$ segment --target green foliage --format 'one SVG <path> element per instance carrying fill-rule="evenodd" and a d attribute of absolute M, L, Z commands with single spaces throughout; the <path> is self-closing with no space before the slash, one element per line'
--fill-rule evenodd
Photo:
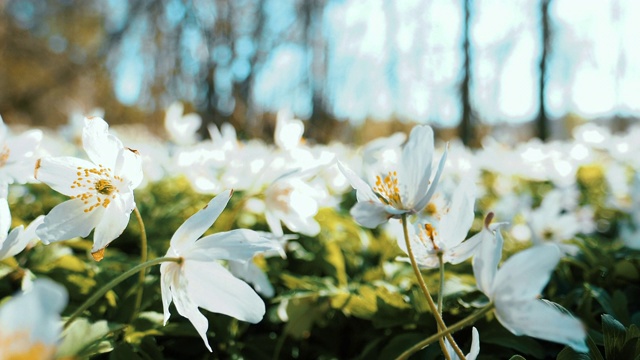
<path fill-rule="evenodd" d="M 321 209 L 316 218 L 322 229 L 318 236 L 290 240 L 286 248 L 287 257 L 258 258 L 256 262 L 267 274 L 276 291 L 275 298 L 266 299 L 267 313 L 262 323 L 252 325 L 218 314 L 203 312 L 209 321 L 208 336 L 214 353 L 208 352 L 192 325 L 171 307 L 172 316 L 166 327 L 163 322 L 158 266 L 147 270 L 140 313 L 131 321 L 132 311 L 138 286 L 137 277 L 130 278 L 109 291 L 67 328 L 58 355 L 78 358 L 141 359 L 207 358 L 212 359 L 392 359 L 416 343 L 437 332 L 435 323 L 409 264 L 396 259 L 404 255 L 390 235 L 379 230 L 364 229 L 355 223 L 347 211 L 354 197 L 348 193 L 339 209 Z M 563 259 L 542 296 L 558 304 L 581 319 L 589 330 L 589 354 L 580 354 L 556 344 L 512 334 L 502 327 L 491 314 L 475 323 L 481 338 L 481 359 L 545 359 L 637 359 L 640 347 L 640 305 L 636 300 L 640 295 L 640 253 L 621 247 L 613 225 L 606 232 L 575 239 L 580 249 L 579 255 Z M 46 246 L 40 244 L 0 264 L 0 297 L 7 297 L 16 291 L 30 270 L 34 276 L 50 277 L 69 289 L 70 301 L 62 316 L 69 316 L 92 294 L 118 275 L 138 264 L 140 228 L 134 217 L 120 238 L 109 247 L 103 262 L 95 263 L 90 256 L 91 240 L 75 239 Z M 136 201 L 145 223 L 151 258 L 164 255 L 174 232 L 185 220 L 208 202 L 211 197 L 195 193 L 183 178 L 155 182 L 136 192 Z M 447 324 L 453 324 L 474 312 L 475 304 L 486 299 L 476 289 L 470 263 L 447 267 L 443 318 Z M 65 199 L 42 185 L 25 185 L 19 201 L 12 201 L 11 208 L 14 225 L 26 223 Z M 237 192 L 211 232 L 226 231 L 248 222 L 255 230 L 267 230 L 266 221 L 259 215 L 244 215 L 246 195 Z M 582 202 L 596 207 L 596 217 L 611 216 L 611 210 L 602 205 L 602 172 L 597 168 L 584 168 L 578 174 L 583 192 Z M 517 191 L 530 194 L 538 204 L 551 185 L 515 179 Z M 479 231 L 485 212 L 496 202 L 497 194 L 489 190 L 478 202 L 477 219 L 472 231 Z M 443 355 L 435 343 L 416 353 L 411 359 L 439 359 Z M 439 277 L 437 270 L 424 270 L 423 275 L 433 295 L 438 297 Z M 470 347 L 471 337 L 469 328 L 454 333 L 456 340 L 466 353 Z M 512 241 L 507 234 L 504 257 L 529 245 Z M 483 176 L 490 190 L 495 179 L 488 171 Z"/>

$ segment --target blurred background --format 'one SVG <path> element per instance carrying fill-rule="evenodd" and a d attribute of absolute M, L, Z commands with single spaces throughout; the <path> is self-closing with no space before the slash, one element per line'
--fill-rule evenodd
<path fill-rule="evenodd" d="M 161 133 L 165 109 L 176 100 L 184 102 L 187 111 L 202 115 L 204 132 L 207 124 L 232 123 L 244 137 L 271 138 L 277 111 L 286 109 L 305 121 L 306 138 L 323 143 L 333 140 L 355 142 L 405 129 L 415 123 L 431 123 L 443 137 L 460 136 L 467 145 L 477 146 L 485 134 L 514 139 L 567 137 L 572 127 L 589 120 L 622 131 L 640 115 L 640 46 L 636 43 L 640 32 L 640 0 L 522 0 L 516 1 L 482 0 L 117 0 L 0 0 L 0 114 L 7 124 L 56 127 L 66 123 L 73 113 L 90 113 L 95 107 L 104 109 L 104 117 L 110 124 L 143 123 Z"/>

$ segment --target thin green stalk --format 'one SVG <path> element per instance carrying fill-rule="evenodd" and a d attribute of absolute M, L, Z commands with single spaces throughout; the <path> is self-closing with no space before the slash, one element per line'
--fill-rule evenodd
<path fill-rule="evenodd" d="M 75 319 L 92 305 L 100 298 L 110 290 L 117 285 L 131 276 L 136 274 L 139 271 L 148 267 L 160 264 L 164 262 L 175 262 L 179 263 L 182 262 L 182 258 L 168 257 L 161 257 L 138 265 L 128 270 L 112 280 L 97 291 L 82 304 L 66 321 L 64 325 L 64 328 L 68 327 Z"/>
<path fill-rule="evenodd" d="M 438 312 L 441 316 L 442 315 L 444 291 L 445 276 L 445 264 L 443 260 L 443 253 L 439 250 L 437 254 L 439 261 L 440 283 L 439 285 L 438 300 L 437 304 Z"/>
<path fill-rule="evenodd" d="M 133 209 L 140 227 L 140 240 L 141 252 L 140 263 L 143 264 L 147 262 L 148 258 L 148 252 L 147 237 L 144 223 L 140 213 L 136 205 Z M 139 274 L 138 288 L 130 323 L 134 320 L 140 308 L 142 300 L 144 288 L 144 282 L 145 278 L 146 268 L 143 268 Z"/>
<path fill-rule="evenodd" d="M 418 281 L 420 287 L 426 298 L 431 311 L 433 314 L 438 326 L 439 331 L 446 331 L 447 328 L 441 316 L 435 303 L 432 298 L 418 266 L 414 255 L 411 246 L 408 233 L 406 214 L 402 214 L 402 222 L 406 248 L 415 275 Z M 449 331 L 446 336 L 459 358 L 464 360 L 465 358 Z M 444 340 L 439 336 L 440 345 L 445 357 L 448 357 L 448 353 L 445 346 Z"/>
<path fill-rule="evenodd" d="M 424 348 L 434 342 L 449 334 L 465 327 L 471 324 L 479 319 L 494 308 L 494 304 L 492 302 L 487 305 L 476 312 L 472 314 L 466 318 L 458 322 L 445 330 L 433 335 L 426 339 L 421 341 L 410 348 L 397 357 L 396 360 L 405 360 L 407 359 L 416 352 Z"/>

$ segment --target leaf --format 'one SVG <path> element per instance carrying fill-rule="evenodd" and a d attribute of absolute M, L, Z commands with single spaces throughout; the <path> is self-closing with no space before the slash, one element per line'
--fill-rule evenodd
<path fill-rule="evenodd" d="M 617 358 L 624 345 L 624 343 L 626 336 L 626 330 L 623 325 L 612 316 L 608 314 L 602 314 L 602 326 L 604 339 L 605 355 L 606 359 L 612 359 Z"/>
<path fill-rule="evenodd" d="M 630 325 L 630 315 L 628 309 L 628 301 L 624 293 L 619 290 L 615 290 L 613 294 L 612 303 L 615 312 L 613 313 L 620 322 L 624 325 Z"/>
<path fill-rule="evenodd" d="M 556 360 L 591 360 L 592 358 L 589 354 L 583 353 L 579 353 L 569 347 L 566 347 L 557 355 Z"/>
<path fill-rule="evenodd" d="M 407 333 L 399 335 L 392 338 L 384 348 L 380 352 L 377 359 L 394 359 L 420 341 L 425 339 L 424 334 L 414 333 Z"/>
<path fill-rule="evenodd" d="M 88 319 L 80 318 L 74 321 L 68 328 L 64 330 L 62 336 L 63 340 L 58 349 L 56 356 L 58 358 L 67 357 L 84 358 L 93 355 L 107 352 L 113 349 L 112 344 L 106 339 L 108 334 L 113 330 L 109 328 L 107 321 L 102 320 L 90 325 Z"/>
<path fill-rule="evenodd" d="M 532 338 L 524 336 L 518 336 L 514 335 L 499 324 L 494 324 L 496 325 L 483 329 L 482 334 L 482 342 L 487 343 L 494 344 L 516 350 L 517 352 L 532 356 L 536 358 L 540 358 L 544 357 L 544 349 L 539 342 Z"/>
<path fill-rule="evenodd" d="M 334 241 L 325 243 L 325 253 L 324 259 L 331 265 L 335 272 L 334 275 L 337 281 L 340 286 L 346 286 L 348 282 L 347 277 L 345 264 L 345 260 L 341 249 L 339 244 Z"/>
<path fill-rule="evenodd" d="M 284 330 L 286 334 L 297 340 L 308 338 L 311 334 L 311 330 L 313 326 L 325 313 L 328 309 L 327 302 L 318 302 L 317 299 L 305 298 L 293 299 L 289 301 L 287 308 L 287 313 L 289 320 L 285 326 Z"/>
<path fill-rule="evenodd" d="M 615 315 L 615 311 L 612 305 L 612 300 L 609 294 L 603 289 L 599 287 L 589 284 L 584 285 L 590 293 L 602 307 L 605 313 L 611 314 Z"/>

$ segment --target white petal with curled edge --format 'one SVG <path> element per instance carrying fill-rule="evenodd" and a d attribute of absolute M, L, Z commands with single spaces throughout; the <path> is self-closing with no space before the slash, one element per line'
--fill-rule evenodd
<path fill-rule="evenodd" d="M 104 211 L 101 220 L 97 225 L 94 232 L 92 253 L 100 250 L 106 247 L 111 242 L 122 234 L 128 223 L 130 218 L 131 208 L 127 206 L 123 197 L 117 197 L 112 200 Z"/>
<path fill-rule="evenodd" d="M 401 167 L 398 175 L 400 184 L 405 191 L 405 196 L 402 200 L 406 206 L 412 207 L 418 203 L 427 192 L 429 185 L 434 149 L 433 129 L 430 126 L 422 125 L 420 126 L 415 126 L 410 133 L 409 138 L 402 151 Z"/>
<path fill-rule="evenodd" d="M 46 184 L 59 193 L 69 196 L 76 196 L 86 191 L 86 188 L 79 188 L 74 183 L 81 176 L 85 181 L 84 172 L 77 168 L 91 169 L 96 168 L 96 165 L 88 161 L 73 157 L 46 157 L 39 159 L 36 163 L 35 172 L 34 174 L 36 179 Z"/>
<path fill-rule="evenodd" d="M 514 302 L 508 302 L 496 301 L 496 314 L 498 319 L 503 326 L 516 335 L 525 335 L 537 338 L 567 345 L 571 347 L 578 352 L 589 352 L 586 343 L 586 332 L 582 323 L 577 319 L 557 309 L 553 306 L 541 300 L 536 299 L 532 299 L 528 301 Z"/>
<path fill-rule="evenodd" d="M 172 237 L 169 245 L 179 254 L 182 250 L 187 249 L 202 235 L 209 229 L 222 212 L 231 198 L 232 190 L 226 190 L 216 196 L 202 209 L 186 220 L 176 231 Z"/>
<path fill-rule="evenodd" d="M 503 300 L 526 300 L 536 298 L 548 282 L 551 274 L 560 260 L 561 254 L 557 246 L 553 244 L 544 244 L 521 251 L 507 259 L 497 273 L 494 280 L 493 289 L 494 298 L 499 298 Z"/>
<path fill-rule="evenodd" d="M 338 161 L 338 167 L 342 173 L 347 179 L 356 191 L 356 197 L 359 202 L 364 201 L 379 201 L 377 197 L 369 185 L 365 182 L 354 172 L 350 169 L 343 165 L 342 162 Z"/>
<path fill-rule="evenodd" d="M 441 158 L 437 169 L 433 179 L 425 195 L 413 206 L 416 211 L 422 211 L 426 206 L 432 197 L 436 190 L 446 162 L 448 151 L 448 147 L 446 147 L 444 152 Z"/>
<path fill-rule="evenodd" d="M 108 124 L 101 118 L 95 116 L 90 118 L 85 118 L 85 126 L 83 130 L 83 146 L 90 160 L 96 164 L 100 164 L 107 168 L 114 169 L 116 164 L 116 158 L 119 152 L 123 147 L 121 141 L 116 137 L 108 133 Z"/>
<path fill-rule="evenodd" d="M 263 301 L 249 285 L 233 276 L 229 271 L 216 262 L 185 261 L 183 265 L 183 275 L 188 278 L 187 288 L 189 296 L 196 305 L 212 312 L 228 315 L 240 320 L 255 323 L 261 321 L 265 313 L 265 306 Z"/>
<path fill-rule="evenodd" d="M 56 241 L 66 240 L 76 237 L 87 237 L 101 219 L 104 208 L 100 207 L 88 213 L 83 212 L 86 207 L 82 200 L 76 199 L 71 199 L 55 206 L 45 217 L 43 223 L 36 229 L 36 233 L 45 244 Z"/>
<path fill-rule="evenodd" d="M 482 233 L 478 233 L 454 247 L 446 251 L 443 258 L 445 262 L 448 262 L 455 265 L 460 263 L 470 258 L 477 250 L 483 238 Z"/>
<path fill-rule="evenodd" d="M 226 260 L 247 261 L 253 258 L 256 254 L 271 250 L 278 250 L 280 246 L 278 243 L 260 235 L 256 231 L 245 229 L 236 229 L 226 232 L 213 234 L 202 238 L 194 243 L 196 244 L 183 255 L 189 259 L 201 261 Z"/>
<path fill-rule="evenodd" d="M 177 280 L 177 276 L 179 276 L 180 270 L 180 264 L 173 262 L 166 262 L 161 264 L 160 268 L 161 278 L 161 294 L 163 306 L 164 322 L 165 326 L 170 317 L 170 305 L 173 300 L 172 293 L 172 286 L 178 286 Z M 167 256 L 171 256 L 168 253 Z"/>
<path fill-rule="evenodd" d="M 197 304 L 192 297 L 191 291 L 189 288 L 189 284 L 192 280 L 192 276 L 186 274 L 186 270 L 183 266 L 182 274 L 177 275 L 176 280 L 178 280 L 172 284 L 175 286 L 173 290 L 173 296 L 174 303 L 179 314 L 189 320 L 203 340 L 208 350 L 212 351 L 207 339 L 208 320 L 200 311 Z M 211 276 L 216 276 L 212 272 Z"/>
<path fill-rule="evenodd" d="M 478 251 L 473 258 L 473 268 L 477 286 L 488 297 L 492 296 L 492 289 L 497 270 L 498 264 L 501 258 L 503 242 L 504 242 L 499 228 L 494 232 L 484 226 L 480 233 L 475 236 L 480 236 Z"/>
<path fill-rule="evenodd" d="M 131 189 L 136 189 L 143 180 L 142 159 L 138 152 L 135 150 L 127 148 L 123 148 L 118 154 L 114 171 L 114 174 L 119 176 L 129 181 Z"/>
<path fill-rule="evenodd" d="M 11 225 L 11 215 L 9 206 L 8 202 L 6 198 L 0 198 L 0 246 L 6 237 Z"/>
<path fill-rule="evenodd" d="M 392 215 L 387 210 L 388 207 L 379 202 L 363 201 L 365 202 L 359 202 L 354 205 L 350 211 L 350 213 L 359 224 L 368 228 L 374 228 L 388 220 Z"/>
<path fill-rule="evenodd" d="M 475 186 L 472 181 L 467 180 L 463 180 L 454 193 L 451 205 L 448 212 L 442 216 L 440 223 L 440 238 L 445 245 L 445 248 L 450 248 L 459 244 L 464 240 L 473 222 L 474 218 Z"/>

